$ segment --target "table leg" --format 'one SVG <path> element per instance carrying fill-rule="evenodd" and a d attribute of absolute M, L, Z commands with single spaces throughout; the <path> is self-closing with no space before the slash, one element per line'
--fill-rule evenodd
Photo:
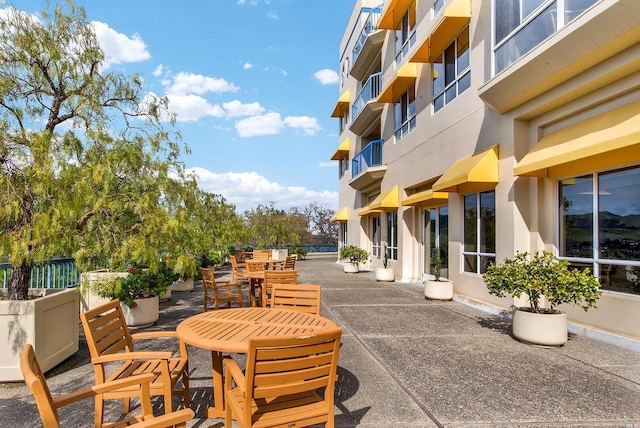
<path fill-rule="evenodd" d="M 223 357 L 222 353 L 216 351 L 212 351 L 212 367 L 213 389 L 213 397 L 214 405 L 208 409 L 207 414 L 208 418 L 225 418 L 224 397 L 223 370 Z"/>

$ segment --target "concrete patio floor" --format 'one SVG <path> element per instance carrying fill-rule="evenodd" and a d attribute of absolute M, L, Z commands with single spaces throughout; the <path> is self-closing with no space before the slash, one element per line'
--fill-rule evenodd
<path fill-rule="evenodd" d="M 335 420 L 338 427 L 640 427 L 640 344 L 632 342 L 619 346 L 583 336 L 571 335 L 567 344 L 559 348 L 541 348 L 520 343 L 510 336 L 510 321 L 506 318 L 457 301 L 437 302 L 424 300 L 420 283 L 378 283 L 372 271 L 346 275 L 333 256 L 309 258 L 296 264 L 301 282 L 322 284 L 322 314 L 344 328 L 339 362 Z M 223 419 L 204 419 L 205 409 L 212 400 L 210 352 L 190 346 L 192 406 L 197 415 L 188 427 L 223 427 Z M 15 428 L 41 426 L 32 397 L 23 383 L 0 384 L 0 419 L 2 426 Z M 80 351 L 45 374 L 54 395 L 91 385 L 94 378 L 85 341 L 81 335 Z M 174 293 L 169 301 L 161 304 L 160 321 L 148 330 L 174 329 L 181 320 L 202 310 L 202 290 L 198 282 L 193 293 Z M 92 427 L 93 402 L 89 401 L 63 408 L 60 413 L 63 427 Z M 118 418 L 122 402 L 112 401 L 106 411 L 111 418 Z M 216 275 L 229 275 L 229 268 L 225 265 Z M 159 343 L 152 342 L 147 349 L 154 349 Z M 164 411 L 158 402 L 156 411 Z"/>

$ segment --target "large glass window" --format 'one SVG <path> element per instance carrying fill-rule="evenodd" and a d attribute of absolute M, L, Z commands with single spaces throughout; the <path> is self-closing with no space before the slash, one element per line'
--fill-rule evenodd
<path fill-rule="evenodd" d="M 347 236 L 347 222 L 341 222 L 339 223 L 340 227 L 340 245 L 342 246 L 346 246 L 348 245 Z"/>
<path fill-rule="evenodd" d="M 495 0 L 495 13 L 494 17 L 495 43 L 494 49 L 495 55 L 496 72 L 499 72 L 514 62 L 579 15 L 599 0 Z"/>
<path fill-rule="evenodd" d="M 398 27 L 395 32 L 396 62 L 400 63 L 407 54 L 415 42 L 416 38 L 415 28 L 416 26 L 416 5 L 414 0 L 401 20 Z"/>
<path fill-rule="evenodd" d="M 344 157 L 346 158 L 341 158 L 339 161 L 339 178 L 342 178 L 347 171 L 349 170 L 349 166 L 350 162 L 348 158 Z"/>
<path fill-rule="evenodd" d="M 372 256 L 377 257 L 381 257 L 381 223 L 380 216 L 371 217 L 371 229 L 372 251 Z"/>
<path fill-rule="evenodd" d="M 460 94 L 470 87 L 471 80 L 470 63 L 469 38 L 469 28 L 467 27 L 458 36 L 433 63 L 433 97 L 434 111 L 437 111 L 453 100 Z"/>
<path fill-rule="evenodd" d="M 485 272 L 490 263 L 495 263 L 495 191 L 490 191 L 466 195 L 464 197 L 464 217 L 463 234 L 464 238 L 463 249 L 463 253 L 464 271 L 481 274 Z"/>
<path fill-rule="evenodd" d="M 398 260 L 398 215 L 397 211 L 386 212 L 387 228 L 387 248 L 389 252 L 389 260 Z"/>
<path fill-rule="evenodd" d="M 559 217 L 560 221 L 559 244 L 560 256 L 567 259 L 577 268 L 589 267 L 600 280 L 603 289 L 640 294 L 640 215 L 640 167 L 635 167 L 561 180 L 559 192 Z"/>
<path fill-rule="evenodd" d="M 416 124 L 416 107 L 415 84 L 412 84 L 408 90 L 403 94 L 395 105 L 394 117 L 395 121 L 395 136 L 398 141 L 405 136 L 415 128 Z"/>
<path fill-rule="evenodd" d="M 426 274 L 435 275 L 435 248 L 439 249 L 441 265 L 440 275 L 448 279 L 448 246 L 449 242 L 448 233 L 448 207 L 443 207 L 433 208 L 424 211 L 424 235 L 423 239 L 424 261 L 424 269 Z"/>

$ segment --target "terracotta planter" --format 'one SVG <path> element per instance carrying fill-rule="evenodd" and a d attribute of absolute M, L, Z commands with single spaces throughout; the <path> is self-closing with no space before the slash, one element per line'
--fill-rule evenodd
<path fill-rule="evenodd" d="M 440 279 L 439 281 L 431 280 L 426 280 L 425 285 L 424 292 L 425 298 L 432 300 L 443 300 L 445 301 L 453 299 L 453 281 Z"/>
<path fill-rule="evenodd" d="M 194 278 L 192 277 L 185 280 L 185 279 L 180 278 L 173 283 L 170 288 L 175 292 L 189 292 L 193 291 L 194 287 Z"/>
<path fill-rule="evenodd" d="M 358 273 L 359 271 L 359 267 L 358 263 L 344 262 L 343 269 L 345 273 Z"/>
<path fill-rule="evenodd" d="M 528 311 L 527 308 L 519 308 L 513 312 L 512 323 L 512 329 L 514 337 L 521 341 L 533 344 L 545 346 L 563 346 L 567 341 L 568 336 L 567 321 L 567 314 L 557 311 L 550 313 L 537 313 Z"/>
<path fill-rule="evenodd" d="M 130 308 L 123 303 L 120 303 L 127 325 L 131 327 L 144 327 L 153 325 L 159 318 L 159 300 L 158 295 L 154 297 L 139 299 L 134 299 L 135 304 L 135 308 Z"/>
<path fill-rule="evenodd" d="M 377 282 L 378 281 L 391 282 L 395 281 L 395 272 L 393 268 L 376 268 L 375 277 Z"/>
<path fill-rule="evenodd" d="M 0 382 L 17 381 L 23 380 L 20 368 L 20 351 L 25 343 L 30 343 L 34 348 L 36 356 L 43 371 L 47 371 L 78 351 L 79 347 L 79 325 L 78 318 L 80 303 L 80 294 L 78 288 L 64 289 L 29 290 L 40 297 L 24 301 L 0 301 Z"/>

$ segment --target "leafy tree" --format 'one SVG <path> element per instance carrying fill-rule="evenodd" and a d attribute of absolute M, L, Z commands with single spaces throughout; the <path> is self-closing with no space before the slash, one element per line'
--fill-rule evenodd
<path fill-rule="evenodd" d="M 264 247 L 272 246 L 279 247 L 290 245 L 295 245 L 299 243 L 300 237 L 296 231 L 300 230 L 300 224 L 303 220 L 300 216 L 289 214 L 283 210 L 276 209 L 273 202 L 268 205 L 259 204 L 254 210 L 245 210 L 244 215 L 245 222 L 249 233 L 249 244 Z"/>
<path fill-rule="evenodd" d="M 59 255 L 74 255 L 80 268 L 89 268 L 95 261 L 114 262 L 128 258 L 147 263 L 153 269 L 159 265 L 159 252 L 167 247 L 167 237 L 175 228 L 175 214 L 186 208 L 184 196 L 193 191 L 193 181 L 184 176 L 184 167 L 177 159 L 183 149 L 175 141 L 180 135 L 164 130 L 160 115 L 166 115 L 166 100 L 144 95 L 141 76 L 109 72 L 103 69 L 104 56 L 83 10 L 68 2 L 65 7 L 57 6 L 53 12 L 43 11 L 39 17 L 11 8 L 0 16 L 0 165 L 2 173 L 0 184 L 0 258 L 7 257 L 14 267 L 8 282 L 9 299 L 27 299 L 28 283 L 33 263 Z"/>
<path fill-rule="evenodd" d="M 338 240 L 338 223 L 330 221 L 334 211 L 324 204 L 319 204 L 314 202 L 309 204 L 304 210 L 304 213 L 308 219 L 309 227 L 309 232 L 313 238 L 308 243 L 319 244 L 337 244 Z"/>

